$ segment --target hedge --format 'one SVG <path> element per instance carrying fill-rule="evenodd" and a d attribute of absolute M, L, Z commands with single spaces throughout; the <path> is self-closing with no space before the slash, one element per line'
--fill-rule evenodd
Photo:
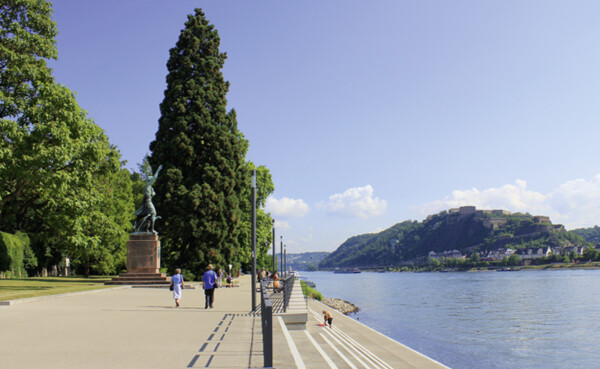
<path fill-rule="evenodd" d="M 31 250 L 29 237 L 24 233 L 19 232 L 16 234 L 12 234 L 0 232 L 0 270 L 5 278 L 27 278 L 27 273 L 25 269 L 25 258 L 30 264 L 32 256 L 35 259 Z"/>

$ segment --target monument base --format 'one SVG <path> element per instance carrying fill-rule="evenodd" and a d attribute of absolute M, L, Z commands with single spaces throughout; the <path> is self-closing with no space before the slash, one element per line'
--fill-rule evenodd
<path fill-rule="evenodd" d="M 167 286 L 171 284 L 164 273 L 160 273 L 160 242 L 157 234 L 145 233 L 132 233 L 127 244 L 127 272 L 120 275 L 105 283 L 108 285 L 163 285 Z"/>

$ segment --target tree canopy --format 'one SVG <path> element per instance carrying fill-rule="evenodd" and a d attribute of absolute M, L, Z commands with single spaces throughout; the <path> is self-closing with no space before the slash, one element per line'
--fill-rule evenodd
<path fill-rule="evenodd" d="M 74 95 L 68 88 L 55 82 L 45 60 L 57 56 L 54 38 L 57 32 L 55 24 L 51 18 L 52 10 L 48 1 L 28 1 L 12 0 L 1 4 L 0 23 L 0 179 L 0 230 L 13 233 L 17 231 L 26 232 L 33 237 L 32 247 L 42 262 L 40 266 L 55 264 L 61 257 L 68 257 L 87 274 L 92 266 L 100 264 L 99 272 L 116 272 L 117 263 L 124 264 L 124 238 L 129 227 L 133 206 L 129 176 L 121 170 L 120 154 L 109 142 L 102 129 L 95 124 L 78 104 Z"/>
<path fill-rule="evenodd" d="M 163 216 L 164 224 L 158 227 L 163 245 L 163 259 L 170 268 L 182 267 L 196 275 L 201 275 L 208 263 L 223 267 L 229 263 L 238 266 L 245 262 L 249 253 L 246 234 L 246 224 L 250 191 L 250 170 L 253 165 L 244 161 L 249 144 L 237 127 L 237 118 L 234 110 L 227 111 L 226 95 L 230 86 L 221 73 L 227 55 L 219 51 L 220 37 L 199 8 L 193 15 L 189 15 L 175 47 L 171 49 L 168 64 L 167 87 L 163 101 L 160 106 L 161 116 L 155 140 L 150 144 L 151 154 L 149 161 L 153 169 L 162 164 L 164 168 L 155 185 L 157 195 L 155 201 L 158 214 Z M 263 177 L 264 199 L 273 188 L 268 170 L 258 168 Z M 266 215 L 259 211 L 257 223 L 270 223 Z"/>

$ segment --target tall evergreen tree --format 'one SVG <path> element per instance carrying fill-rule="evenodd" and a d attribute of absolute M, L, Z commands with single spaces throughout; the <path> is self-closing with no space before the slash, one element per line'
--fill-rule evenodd
<path fill-rule="evenodd" d="M 162 164 L 164 168 L 154 187 L 157 194 L 154 199 L 158 215 L 162 215 L 164 223 L 157 226 L 163 245 L 163 259 L 170 268 L 182 267 L 200 276 L 208 263 L 223 266 L 235 262 L 235 251 L 239 248 L 240 196 L 250 185 L 250 177 L 245 162 L 248 143 L 238 130 L 235 111 L 226 111 L 226 97 L 229 87 L 221 72 L 227 55 L 219 51 L 220 39 L 218 33 L 208 21 L 201 9 L 196 9 L 194 15 L 189 15 L 175 48 L 171 49 L 168 64 L 167 87 L 161 108 L 161 116 L 155 140 L 150 145 L 151 152 L 150 163 L 154 169 Z"/>

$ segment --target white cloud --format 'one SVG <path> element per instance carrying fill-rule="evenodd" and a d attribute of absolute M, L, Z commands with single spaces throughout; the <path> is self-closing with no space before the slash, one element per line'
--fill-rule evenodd
<path fill-rule="evenodd" d="M 278 199 L 272 197 L 268 197 L 266 204 L 266 210 L 270 213 L 275 217 L 291 218 L 298 217 L 302 217 L 306 215 L 309 211 L 309 206 L 301 199 L 293 199 L 285 197 Z"/>
<path fill-rule="evenodd" d="M 453 191 L 451 196 L 419 206 L 415 210 L 423 216 L 436 213 L 442 210 L 468 205 L 472 205 L 482 209 L 504 209 L 513 212 L 525 212 L 535 215 L 549 215 L 554 224 L 563 224 L 569 229 L 594 226 L 600 223 L 600 173 L 590 180 L 580 179 L 571 180 L 559 186 L 546 194 L 528 189 L 526 181 L 516 179 L 515 184 L 507 184 L 497 188 L 490 188 L 481 191 L 475 188 L 468 190 L 459 190 Z"/>
<path fill-rule="evenodd" d="M 326 203 L 319 203 L 318 207 L 325 210 L 330 213 L 366 219 L 371 217 L 380 215 L 385 212 L 387 205 L 386 201 L 374 196 L 374 191 L 372 185 L 367 185 L 363 187 L 357 187 L 348 189 L 344 193 L 331 195 Z"/>
<path fill-rule="evenodd" d="M 313 240 L 313 234 L 309 234 L 305 237 L 302 238 L 301 237 L 299 241 L 303 243 L 311 243 Z"/>
<path fill-rule="evenodd" d="M 279 230 L 287 230 L 291 229 L 290 225 L 287 221 L 275 220 L 275 222 L 274 227 Z"/>

